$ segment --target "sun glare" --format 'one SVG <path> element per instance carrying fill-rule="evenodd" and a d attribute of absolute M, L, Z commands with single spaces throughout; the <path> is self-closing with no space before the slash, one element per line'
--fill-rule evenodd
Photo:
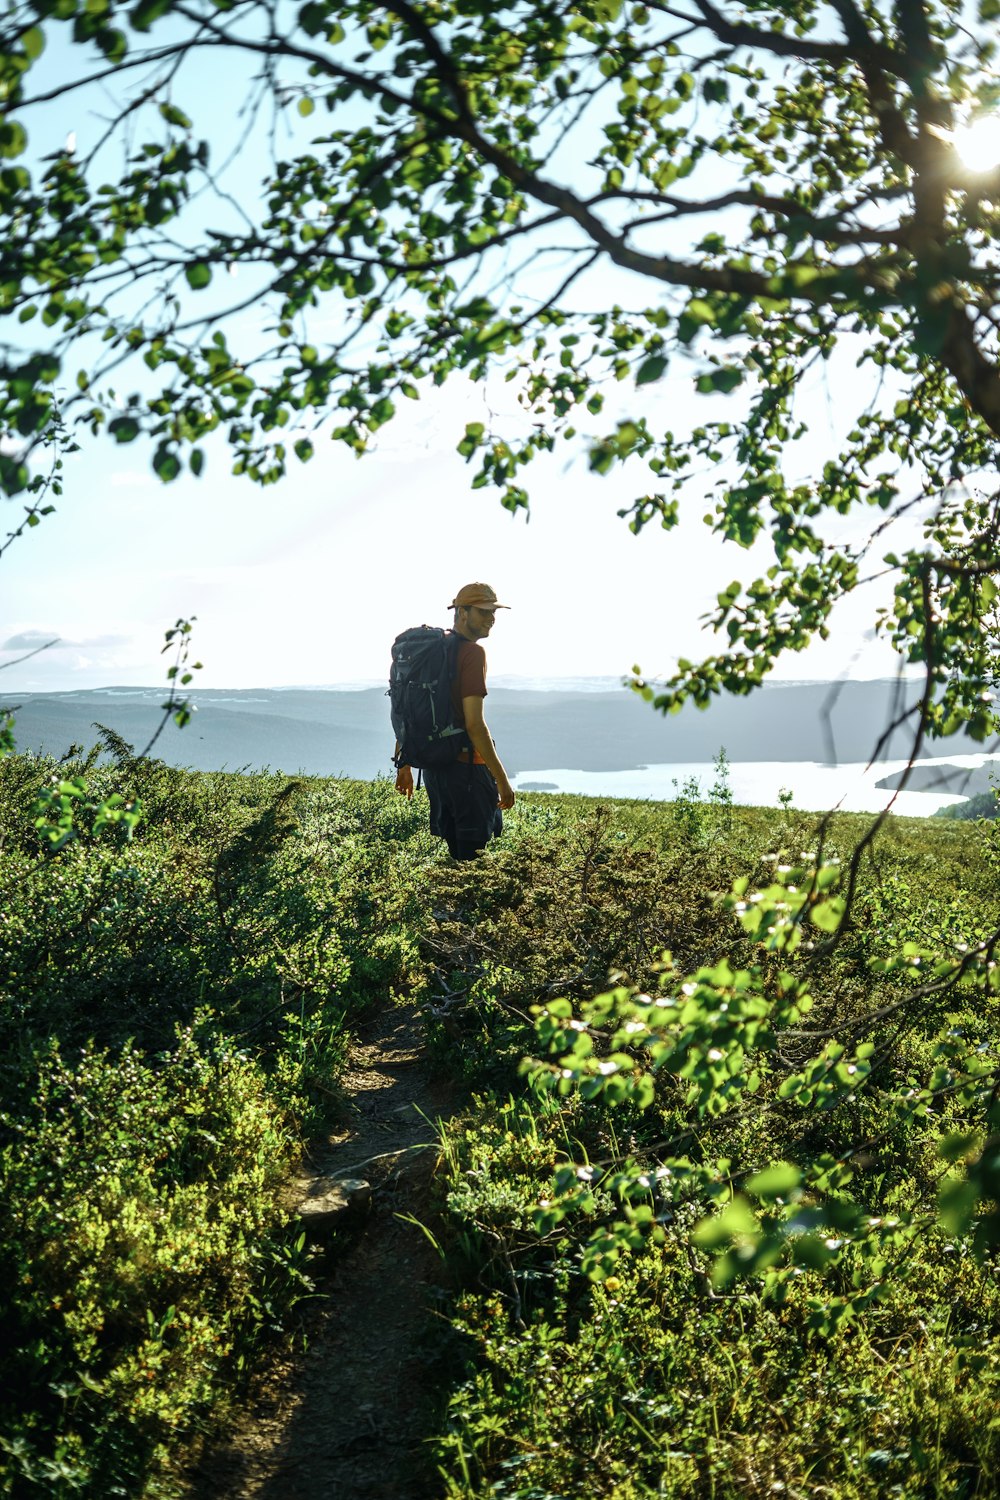
<path fill-rule="evenodd" d="M 990 172 L 1000 166 L 1000 115 L 983 115 L 957 130 L 954 137 L 954 146 L 963 163 L 971 172 L 980 173 Z"/>

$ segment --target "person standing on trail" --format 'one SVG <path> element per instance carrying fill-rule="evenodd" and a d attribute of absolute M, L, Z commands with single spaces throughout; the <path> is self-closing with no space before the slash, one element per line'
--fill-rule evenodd
<path fill-rule="evenodd" d="M 490 635 L 498 609 L 504 608 L 490 585 L 474 582 L 460 589 L 449 607 L 453 610 L 453 633 L 459 638 L 450 688 L 454 724 L 463 726 L 471 748 L 462 750 L 451 764 L 424 768 L 423 775 L 430 803 L 430 831 L 445 841 L 452 856 L 460 861 L 472 859 L 502 832 L 502 811 L 514 807 L 515 795 L 484 718 L 484 700 L 487 695 L 485 650 L 480 643 Z M 402 764 L 397 767 L 396 790 L 409 799 L 414 789 L 412 767 Z"/>

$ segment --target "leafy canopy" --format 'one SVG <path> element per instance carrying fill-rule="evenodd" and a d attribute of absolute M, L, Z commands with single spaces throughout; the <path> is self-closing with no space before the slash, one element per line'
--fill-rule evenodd
<path fill-rule="evenodd" d="M 926 674 L 918 731 L 989 733 L 1000 389 L 995 302 L 1000 167 L 974 173 L 956 151 L 954 131 L 997 101 L 996 0 L 864 0 L 647 3 L 450 0 L 310 0 L 300 8 L 254 0 L 14 0 L 2 25 L 0 316 L 4 319 L 0 484 L 29 498 L 25 525 L 37 520 L 81 425 L 125 445 L 144 436 L 161 479 L 203 470 L 205 439 L 222 434 L 238 471 L 266 484 L 312 456 L 318 433 L 362 453 L 399 404 L 460 371 L 477 382 L 500 372 L 516 389 L 524 417 L 500 431 L 469 423 L 458 447 L 511 510 L 527 505 L 525 465 L 566 438 L 586 445 L 592 470 L 645 466 L 627 520 L 674 527 L 685 492 L 709 493 L 707 523 L 726 542 L 770 544 L 773 565 L 721 592 L 714 617 L 725 649 L 646 693 L 664 709 L 757 685 L 780 653 L 827 634 L 831 609 L 870 573 L 893 572 L 895 599 L 878 624 Z M 99 88 L 102 105 L 90 138 L 42 157 L 33 141 Z M 673 425 L 663 378 L 683 370 L 704 400 L 704 421 Z M 803 394 L 826 365 L 836 406 L 832 437 Z M 211 82 L 245 79 L 242 115 L 223 118 Z M 892 518 L 917 519 L 899 552 L 882 555 Z M 234 158 L 255 191 L 229 190 L 224 166 Z"/>

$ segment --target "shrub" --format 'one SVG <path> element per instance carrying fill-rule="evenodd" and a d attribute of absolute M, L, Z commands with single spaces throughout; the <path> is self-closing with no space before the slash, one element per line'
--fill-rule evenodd
<path fill-rule="evenodd" d="M 851 867 L 864 819 L 835 817 L 821 829 L 824 878 L 815 880 L 817 834 L 792 813 L 731 809 L 726 851 L 705 834 L 714 811 L 616 807 L 598 816 L 581 800 L 562 799 L 561 816 L 539 849 L 516 828 L 507 852 L 470 876 L 442 871 L 426 945 L 435 967 L 437 1025 L 471 1078 L 494 1084 L 445 1135 L 443 1203 L 454 1265 L 468 1269 L 456 1312 L 470 1352 L 466 1381 L 456 1388 L 437 1451 L 449 1497 L 684 1496 L 757 1497 L 824 1490 L 854 1500 L 876 1493 L 990 1495 L 1000 1451 L 987 1415 L 1000 1381 L 1000 1308 L 991 1261 L 989 1136 L 997 1043 L 994 967 L 988 950 L 937 989 L 920 956 L 947 944 L 970 953 L 992 930 L 992 853 L 971 828 L 894 820 Z M 857 879 L 849 927 L 830 944 L 842 912 L 836 855 Z M 537 1055 L 509 1098 L 517 1052 Z M 711 902 L 744 870 L 739 900 Z M 659 946 L 675 949 L 672 963 L 650 961 Z M 609 870 L 592 856 L 615 844 Z M 543 892 L 552 926 L 543 932 Z"/>
<path fill-rule="evenodd" d="M 2 1493 L 96 1494 L 136 1494 L 149 1467 L 157 1465 L 209 1406 L 223 1372 L 229 1375 L 262 1329 L 272 1333 L 303 1284 L 300 1244 L 295 1244 L 275 1192 L 295 1154 L 295 1142 L 258 1065 L 244 1054 L 202 1042 L 187 1029 L 170 1052 L 152 1063 L 128 1044 L 116 1055 L 87 1046 L 74 1062 L 65 1060 L 56 1042 L 39 1057 L 26 1103 L 0 1117 L 0 1279 L 18 1292 L 0 1314 L 0 1443 L 6 1459 Z"/>
<path fill-rule="evenodd" d="M 157 1492 L 166 1463 L 244 1377 L 265 1343 L 289 1328 L 289 1311 L 307 1286 L 301 1240 L 281 1205 L 281 1187 L 304 1143 L 328 1118 L 350 1023 L 367 1006 L 421 986 L 414 925 L 420 921 L 420 869 L 434 856 L 416 815 L 388 786 L 179 771 L 133 758 L 129 747 L 105 736 L 110 762 L 93 752 L 64 760 L 0 756 L 0 1044 L 0 1277 L 14 1290 L 0 1317 L 0 1494 L 99 1497 Z M 116 797 L 143 807 L 135 828 L 83 818 L 54 842 L 33 826 L 40 791 L 87 784 L 74 807 Z"/>

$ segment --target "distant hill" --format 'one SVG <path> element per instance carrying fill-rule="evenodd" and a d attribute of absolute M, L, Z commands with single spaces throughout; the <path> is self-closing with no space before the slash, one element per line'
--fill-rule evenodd
<path fill-rule="evenodd" d="M 966 801 L 948 805 L 937 810 L 932 816 L 940 818 L 951 818 L 963 820 L 974 820 L 979 819 L 996 820 L 998 815 L 996 798 L 991 790 L 968 798 Z"/>
<path fill-rule="evenodd" d="M 625 770 L 645 765 L 711 761 L 724 744 L 731 761 L 867 761 L 892 714 L 896 683 L 874 682 L 771 684 L 744 699 L 722 698 L 703 711 L 690 708 L 664 719 L 629 691 L 550 691 L 497 687 L 490 692 L 486 715 L 509 773 L 557 768 L 591 771 Z M 197 691 L 198 712 L 183 732 L 170 723 L 152 752 L 169 763 L 201 770 L 259 768 L 366 779 L 391 772 L 392 739 L 386 693 L 380 688 L 341 691 L 299 688 Z M 17 709 L 17 747 L 61 756 L 73 742 L 87 747 L 97 740 L 94 722 L 108 725 L 138 749 L 144 748 L 159 721 L 164 688 L 110 688 L 6 698 Z M 880 759 L 902 758 L 909 752 L 906 736 L 898 732 L 883 749 Z M 940 754 L 972 753 L 985 748 L 970 741 L 950 740 Z M 921 753 L 932 757 L 937 747 L 932 741 Z"/>
<path fill-rule="evenodd" d="M 970 768 L 950 764 L 946 759 L 938 759 L 934 765 L 915 765 L 906 779 L 906 788 L 910 791 L 955 791 L 974 799 L 985 796 L 992 801 L 992 789 L 998 770 L 996 763 L 988 763 L 980 767 Z M 878 788 L 895 790 L 903 784 L 904 771 L 897 771 L 885 776 L 875 783 Z"/>

